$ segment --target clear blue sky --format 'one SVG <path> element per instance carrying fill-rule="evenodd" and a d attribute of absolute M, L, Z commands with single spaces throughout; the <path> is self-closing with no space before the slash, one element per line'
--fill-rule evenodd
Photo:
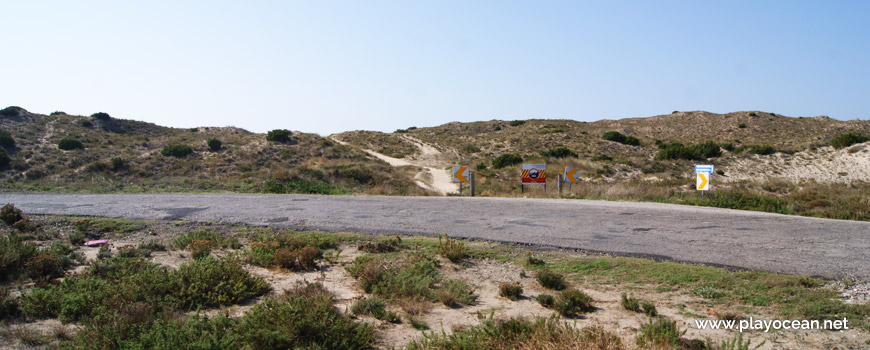
<path fill-rule="evenodd" d="M 17 105 L 41 114 L 59 110 L 75 115 L 105 111 L 116 117 L 179 127 L 232 125 L 259 132 L 281 128 L 326 134 L 357 129 L 389 131 L 410 126 L 433 126 L 452 121 L 472 121 L 496 119 L 563 118 L 589 121 L 666 114 L 674 110 L 706 110 L 716 112 L 759 110 L 795 116 L 827 115 L 840 119 L 870 118 L 870 1 L 633 1 L 340 1 L 33 1 L 6 1 L 0 4 L 0 106 Z"/>

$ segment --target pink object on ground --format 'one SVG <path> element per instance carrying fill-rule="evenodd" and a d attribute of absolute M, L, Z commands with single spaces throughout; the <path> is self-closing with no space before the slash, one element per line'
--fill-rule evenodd
<path fill-rule="evenodd" d="M 89 246 L 93 247 L 94 246 L 99 246 L 108 243 L 108 241 L 106 240 L 92 240 L 94 241 L 89 241 L 84 243 L 85 246 Z"/>

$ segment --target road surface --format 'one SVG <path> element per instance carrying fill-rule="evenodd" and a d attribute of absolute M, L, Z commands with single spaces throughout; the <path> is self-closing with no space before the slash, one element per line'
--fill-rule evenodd
<path fill-rule="evenodd" d="M 854 278 L 870 282 L 870 222 L 842 221 L 723 209 L 647 203 L 544 199 L 444 197 L 319 196 L 311 195 L 224 194 L 34 194 L 0 193 L 0 203 L 13 203 L 27 213 L 81 215 L 151 219 L 178 219 L 286 226 L 295 228 L 370 233 L 432 235 L 443 233 L 459 237 L 579 249 L 620 255 L 639 256 L 792 274 L 804 274 L 829 278 Z"/>

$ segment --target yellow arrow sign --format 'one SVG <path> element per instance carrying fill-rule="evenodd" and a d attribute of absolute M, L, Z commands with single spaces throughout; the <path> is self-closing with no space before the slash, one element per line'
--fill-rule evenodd
<path fill-rule="evenodd" d="M 571 183 L 577 183 L 577 177 L 574 175 L 580 170 L 578 169 L 572 169 L 566 172 L 566 176 Z"/>
<path fill-rule="evenodd" d="M 464 177 L 463 174 L 466 171 L 467 167 L 458 167 L 454 174 L 455 178 L 459 180 L 459 182 L 468 182 L 467 178 Z"/>
<path fill-rule="evenodd" d="M 707 190 L 709 182 L 707 178 L 707 174 L 700 173 L 696 175 L 698 176 L 697 183 L 697 190 Z"/>

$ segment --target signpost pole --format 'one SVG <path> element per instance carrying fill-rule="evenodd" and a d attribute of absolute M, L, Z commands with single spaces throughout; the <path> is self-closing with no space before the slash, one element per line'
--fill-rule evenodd
<path fill-rule="evenodd" d="M 473 197 L 475 196 L 475 172 L 470 172 L 470 196 Z"/>
<path fill-rule="evenodd" d="M 558 174 L 558 190 L 560 198 L 562 194 L 563 182 L 563 176 L 562 174 Z"/>
<path fill-rule="evenodd" d="M 460 195 L 462 193 L 463 185 L 462 181 L 461 183 L 460 181 L 459 191 Z"/>

